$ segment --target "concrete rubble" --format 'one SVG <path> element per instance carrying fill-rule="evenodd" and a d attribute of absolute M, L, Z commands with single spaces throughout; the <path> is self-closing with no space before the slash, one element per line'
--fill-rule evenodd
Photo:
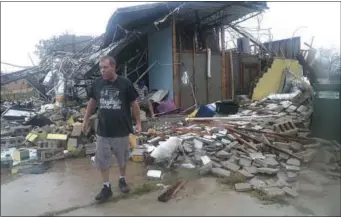
<path fill-rule="evenodd" d="M 249 100 L 241 105 L 238 113 L 227 117 L 199 118 L 188 118 L 175 124 L 163 124 L 149 128 L 144 127 L 143 132 L 139 135 L 130 135 L 131 161 L 143 163 L 149 168 L 146 174 L 147 179 L 161 180 L 166 172 L 178 168 L 184 168 L 190 170 L 196 170 L 199 175 L 211 175 L 223 179 L 232 179 L 236 176 L 243 178 L 238 183 L 234 183 L 235 191 L 244 191 L 258 190 L 271 197 L 282 197 L 286 195 L 296 198 L 299 194 L 295 187 L 299 176 L 309 167 L 310 163 L 319 158 L 320 165 L 327 177 L 340 178 L 340 146 L 338 142 L 309 137 L 309 125 L 312 112 L 311 96 L 306 94 L 304 99 L 300 96 L 289 100 L 267 99 L 253 102 Z M 90 118 L 91 127 L 87 133 L 81 132 L 81 125 L 84 109 L 76 106 L 70 107 L 49 106 L 45 105 L 32 110 L 33 116 L 17 119 L 2 117 L 1 141 L 2 149 L 1 168 L 9 168 L 14 173 L 20 172 L 20 165 L 28 165 L 41 164 L 70 157 L 94 156 L 96 137 L 94 133 L 96 126 L 96 115 Z"/>
<path fill-rule="evenodd" d="M 1 169 L 10 169 L 11 173 L 16 173 L 20 172 L 21 167 L 27 168 L 27 164 L 32 167 L 39 166 L 43 164 L 49 164 L 53 161 L 63 159 L 66 157 L 85 156 L 84 149 L 84 145 L 88 143 L 92 143 L 92 138 L 88 138 L 81 133 L 81 123 L 83 114 L 80 112 L 80 108 L 76 106 L 63 108 L 52 104 L 33 106 L 29 111 L 31 115 L 27 117 L 26 113 L 19 113 L 24 108 L 16 108 L 17 113 L 13 112 L 10 116 L 2 114 L 1 120 L 2 124 L 1 133 Z"/>
<path fill-rule="evenodd" d="M 309 126 L 312 110 L 311 94 L 304 94 L 305 100 L 301 95 L 289 100 L 271 100 L 267 99 L 243 104 L 237 114 L 228 117 L 198 118 L 190 118 L 169 128 L 154 130 L 148 135 L 140 136 L 141 141 L 148 141 L 139 143 L 138 148 L 144 149 L 146 158 L 152 157 L 154 161 L 144 161 L 148 165 L 157 165 L 165 170 L 184 166 L 188 169 L 197 170 L 201 176 L 203 167 L 208 163 L 211 167 L 210 172 L 213 176 L 224 179 L 232 179 L 236 175 L 243 178 L 244 182 L 234 184 L 236 191 L 243 191 L 258 190 L 270 197 L 296 197 L 300 195 L 295 187 L 301 172 L 306 170 L 312 162 L 316 160 L 317 153 L 324 152 L 323 163 L 327 176 L 331 178 L 337 178 L 336 171 L 340 171 L 340 147 L 332 142 L 323 140 L 324 145 L 322 150 L 321 139 L 309 137 Z M 163 154 L 159 152 L 158 147 L 167 143 L 168 148 L 162 147 Z M 157 147 L 156 149 L 147 149 L 151 146 Z M 202 157 L 206 157 L 206 162 L 203 162 Z M 264 117 L 259 119 L 258 115 Z M 162 155 L 168 157 L 157 157 Z"/>

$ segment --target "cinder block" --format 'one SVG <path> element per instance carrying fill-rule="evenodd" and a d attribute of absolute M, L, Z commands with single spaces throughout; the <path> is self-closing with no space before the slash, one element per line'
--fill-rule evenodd
<path fill-rule="evenodd" d="M 277 174 L 279 171 L 278 169 L 268 168 L 257 168 L 257 173 L 261 173 L 271 175 Z"/>
<path fill-rule="evenodd" d="M 267 196 L 272 197 L 280 197 L 285 195 L 285 192 L 281 189 L 276 187 L 273 187 L 269 188 L 262 188 L 263 191 Z"/>
<path fill-rule="evenodd" d="M 16 127 L 12 127 L 13 132 L 14 131 L 12 136 L 25 136 L 30 132 L 32 127 L 30 126 L 14 126 Z"/>
<path fill-rule="evenodd" d="M 4 148 L 8 148 L 17 147 L 21 145 L 22 145 L 25 140 L 25 137 L 23 136 L 18 136 L 16 137 L 1 137 L 1 147 Z"/>
<path fill-rule="evenodd" d="M 258 173 L 257 172 L 257 168 L 252 166 L 248 166 L 250 167 L 243 167 L 243 169 L 252 174 Z"/>
<path fill-rule="evenodd" d="M 276 124 L 273 126 L 273 130 L 277 133 L 284 135 L 296 135 L 298 133 L 298 129 L 292 121 L 287 121 L 280 123 Z"/>
<path fill-rule="evenodd" d="M 240 166 L 237 165 L 231 162 L 227 161 L 222 161 L 224 162 L 221 162 L 223 168 L 225 168 L 231 171 L 236 172 L 238 169 L 239 171 Z"/>
<path fill-rule="evenodd" d="M 252 161 L 248 159 L 242 157 L 238 160 L 240 161 L 238 162 L 240 166 L 247 167 L 251 166 Z"/>
<path fill-rule="evenodd" d="M 290 105 L 286 110 L 287 112 L 292 113 L 292 112 L 296 111 L 297 107 L 293 105 Z"/>
<path fill-rule="evenodd" d="M 71 137 L 77 137 L 81 136 L 82 130 L 82 126 L 80 125 L 75 125 L 73 128 L 71 135 Z"/>
<path fill-rule="evenodd" d="M 216 153 L 216 155 L 217 157 L 224 160 L 230 158 L 232 155 L 232 153 L 229 153 L 223 150 Z"/>
<path fill-rule="evenodd" d="M 62 149 L 36 149 L 38 150 L 37 154 L 41 161 L 51 161 L 60 159 L 64 158 L 64 154 Z"/>
<path fill-rule="evenodd" d="M 270 158 L 266 158 L 265 161 L 267 163 L 268 167 L 274 168 L 274 167 L 278 166 L 279 163 L 273 158 L 271 156 Z"/>
<path fill-rule="evenodd" d="M 297 181 L 298 174 L 294 172 L 288 171 L 286 173 L 287 180 L 285 181 L 289 182 L 293 182 Z"/>
<path fill-rule="evenodd" d="M 295 142 L 291 142 L 290 145 L 291 149 L 293 149 L 295 151 L 300 151 L 302 147 L 302 144 Z"/>
<path fill-rule="evenodd" d="M 243 176 L 244 178 L 249 179 L 254 177 L 254 175 L 243 169 L 242 170 L 238 170 L 237 173 Z"/>
<path fill-rule="evenodd" d="M 216 162 L 211 159 L 212 161 L 213 166 L 212 164 L 213 168 L 221 168 L 222 166 L 220 163 Z"/>
<path fill-rule="evenodd" d="M 30 158 L 30 154 L 28 149 L 20 149 L 16 150 L 13 154 L 13 158 L 15 161 L 19 161 L 28 160 Z"/>
<path fill-rule="evenodd" d="M 255 159 L 254 162 L 255 163 L 261 166 L 262 167 L 268 167 L 268 163 L 264 160 L 260 159 Z"/>
<path fill-rule="evenodd" d="M 288 187 L 284 187 L 282 190 L 288 195 L 292 197 L 298 197 L 299 195 L 295 190 Z"/>
<path fill-rule="evenodd" d="M 266 186 L 266 183 L 263 181 L 255 177 L 256 178 L 251 179 L 249 182 L 249 183 L 252 187 L 254 189 L 260 189 Z"/>
<path fill-rule="evenodd" d="M 252 190 L 252 188 L 250 184 L 246 183 L 238 183 L 236 184 L 235 185 L 235 190 L 238 192 L 244 192 Z"/>
<path fill-rule="evenodd" d="M 309 109 L 303 105 L 302 105 L 296 110 L 300 113 L 303 113 L 307 111 Z"/>
<path fill-rule="evenodd" d="M 77 149 L 77 145 L 78 143 L 77 138 L 69 138 L 68 141 L 67 146 L 67 150 L 71 152 L 75 152 Z"/>
<path fill-rule="evenodd" d="M 291 158 L 287 160 L 286 164 L 295 166 L 299 167 L 300 165 L 300 160 L 293 158 Z"/>
<path fill-rule="evenodd" d="M 287 165 L 286 168 L 287 171 L 298 172 L 300 171 L 300 167 L 291 165 Z"/>
<path fill-rule="evenodd" d="M 221 177 L 227 178 L 230 177 L 230 173 L 231 175 L 230 171 L 220 168 L 212 168 L 212 174 L 216 176 Z"/>

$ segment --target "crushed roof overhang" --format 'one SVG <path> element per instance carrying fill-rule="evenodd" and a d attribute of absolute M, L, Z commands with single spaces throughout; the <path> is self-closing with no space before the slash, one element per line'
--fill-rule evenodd
<path fill-rule="evenodd" d="M 118 25 L 129 31 L 131 31 L 143 28 L 161 19 L 175 9 L 179 7 L 179 10 L 175 13 L 177 21 L 189 24 L 195 24 L 197 15 L 202 25 L 208 25 L 219 22 L 220 25 L 226 25 L 247 15 L 256 12 L 260 12 L 268 8 L 267 7 L 266 2 L 161 2 L 159 3 L 155 3 L 135 6 L 122 8 L 117 9 L 109 20 L 104 39 L 103 47 L 107 46 L 118 38 L 116 29 Z"/>
<path fill-rule="evenodd" d="M 197 14 L 203 25 L 209 25 L 219 20 L 220 24 L 228 24 L 255 12 L 260 12 L 267 8 L 266 2 L 160 2 L 122 8 L 117 9 L 109 20 L 103 39 L 103 43 L 100 49 L 91 48 L 91 52 L 81 52 L 80 54 L 71 56 L 66 54 L 59 55 L 59 58 L 68 59 L 71 65 L 67 65 L 62 67 L 72 67 L 72 71 L 77 73 L 70 73 L 67 79 L 82 79 L 91 77 L 95 72 L 99 70 L 98 65 L 100 57 L 106 55 L 115 56 L 129 44 L 138 38 L 141 34 L 156 30 L 155 23 L 159 21 L 176 9 L 179 8 L 178 12 L 175 12 L 177 21 L 182 23 L 193 24 L 196 19 Z M 52 70 L 51 64 L 46 64 L 28 70 L 38 71 L 45 70 L 47 71 Z M 115 32 L 118 25 L 124 29 L 117 38 Z M 28 72 L 21 72 L 14 79 L 23 78 Z M 4 81 L 1 78 L 1 83 Z M 97 38 L 103 38 L 101 36 Z"/>
<path fill-rule="evenodd" d="M 13 72 L 9 73 L 8 73 L 1 75 L 1 85 L 7 84 L 12 82 L 23 78 L 28 75 L 30 75 L 41 72 L 43 71 L 37 67 L 31 67 L 26 69 Z"/>
<path fill-rule="evenodd" d="M 266 3 L 264 2 L 162 2 L 158 3 L 150 3 L 136 6 L 121 8 L 117 9 L 109 20 L 100 50 L 83 58 L 83 64 L 80 64 L 76 67 L 77 73 L 74 77 L 79 79 L 90 78 L 97 71 L 99 71 L 98 63 L 101 56 L 108 55 L 115 56 L 129 44 L 131 43 L 144 33 L 156 30 L 154 23 L 164 17 L 172 11 L 180 6 L 181 7 L 176 16 L 179 19 L 186 16 L 186 20 L 192 23 L 196 15 L 193 11 L 198 11 L 199 17 L 204 18 L 217 13 L 222 13 L 219 15 L 227 17 L 222 21 L 226 24 L 239 19 L 253 12 L 259 12 L 267 8 Z M 116 31 L 118 25 L 122 27 L 123 31 Z"/>

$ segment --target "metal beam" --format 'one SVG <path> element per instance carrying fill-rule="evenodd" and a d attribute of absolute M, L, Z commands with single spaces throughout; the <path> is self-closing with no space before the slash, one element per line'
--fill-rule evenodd
<path fill-rule="evenodd" d="M 220 8 L 214 12 L 200 19 L 200 23 L 206 23 L 206 20 L 208 20 L 212 19 L 212 16 L 216 16 L 216 15 L 221 13 L 222 12 L 227 8 L 233 6 L 230 4 L 228 5 L 226 5 Z"/>
<path fill-rule="evenodd" d="M 260 47 L 262 50 L 267 51 L 267 50 L 262 43 L 261 43 L 255 39 L 254 38 L 252 35 L 246 32 L 244 32 L 236 27 L 237 26 L 227 25 L 231 28 L 240 34 L 244 37 L 251 39 L 249 40 L 251 41 Z"/>
<path fill-rule="evenodd" d="M 222 99 L 225 100 L 227 99 L 227 81 L 226 64 L 225 47 L 225 29 L 223 25 L 222 25 L 220 29 L 221 33 L 221 47 L 222 69 Z"/>
<path fill-rule="evenodd" d="M 257 16 L 263 13 L 261 12 L 257 12 L 247 15 L 244 17 L 238 20 L 235 20 L 237 21 L 231 23 L 230 25 L 234 26 L 245 21 Z"/>
<path fill-rule="evenodd" d="M 223 25 L 223 22 L 222 21 L 226 18 L 230 16 L 230 14 L 228 14 L 221 17 L 222 18 L 217 18 L 217 19 L 210 22 L 210 23 L 214 23 L 210 25 L 207 24 L 202 27 L 202 31 L 204 31 L 208 29 L 210 29 Z"/>

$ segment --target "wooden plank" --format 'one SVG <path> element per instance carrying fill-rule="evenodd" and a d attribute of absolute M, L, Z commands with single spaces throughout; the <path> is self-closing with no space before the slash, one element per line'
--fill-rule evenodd
<path fill-rule="evenodd" d="M 264 144 L 272 148 L 277 150 L 278 151 L 282 152 L 300 160 L 301 160 L 303 159 L 299 156 L 288 151 L 281 148 L 275 146 L 271 144 L 264 134 L 262 134 L 263 144 Z"/>
<path fill-rule="evenodd" d="M 196 87 L 195 72 L 196 71 L 195 68 L 196 52 L 195 36 L 193 34 L 193 47 L 192 51 L 193 59 L 193 72 L 192 76 L 193 80 L 193 85 L 194 93 L 196 96 Z"/>
<path fill-rule="evenodd" d="M 231 97 L 231 79 L 230 64 L 231 64 L 229 59 L 229 55 L 225 52 L 225 60 L 226 64 L 227 78 L 226 77 L 227 81 L 227 98 L 230 99 Z"/>
<path fill-rule="evenodd" d="M 222 51 L 221 49 L 222 61 L 222 98 L 223 100 L 227 99 L 227 77 L 226 66 L 225 49 L 225 34 L 224 27 L 222 24 L 221 31 L 221 45 Z"/>
<path fill-rule="evenodd" d="M 177 64 L 176 67 L 178 69 L 179 77 L 179 86 L 178 93 L 179 91 L 179 96 L 178 101 L 179 99 L 179 104 L 177 104 L 178 108 L 183 109 L 182 106 L 182 98 L 181 94 L 183 90 L 182 86 L 183 86 L 182 82 L 180 81 L 180 77 L 181 77 L 180 73 L 182 73 L 184 69 L 183 70 L 181 64 Z M 181 39 L 182 35 L 180 34 L 178 34 L 179 46 L 179 55 L 175 54 L 177 58 L 177 60 L 176 62 L 178 63 L 182 62 L 182 55 L 181 57 L 182 49 L 182 41 Z M 175 30 L 175 34 L 176 36 L 176 32 Z M 176 51 L 175 53 L 177 53 Z"/>
<path fill-rule="evenodd" d="M 176 29 L 175 16 L 173 16 L 172 27 L 172 48 L 173 66 L 173 87 L 174 101 L 175 105 L 179 108 L 181 107 L 179 86 L 180 78 L 179 70 L 179 66 L 176 53 Z"/>
<path fill-rule="evenodd" d="M 206 94 L 205 104 L 211 103 L 209 101 L 209 84 L 208 69 L 207 71 L 208 67 L 208 57 L 209 59 L 208 53 L 208 49 L 209 47 L 207 45 L 207 38 L 206 40 L 206 65 L 205 69 L 207 70 L 204 70 L 205 78 L 206 93 L 205 96 Z M 211 52 L 211 56 L 212 58 L 212 54 Z M 211 68 L 212 63 L 210 66 Z"/>
<path fill-rule="evenodd" d="M 231 99 L 234 99 L 235 94 L 235 90 L 233 89 L 235 89 L 234 85 L 235 81 L 234 83 L 234 77 L 233 62 L 232 53 L 230 50 L 229 54 L 230 70 L 230 77 L 231 75 L 230 79 L 231 83 L 230 82 L 231 86 Z"/>
<path fill-rule="evenodd" d="M 207 60 L 207 56 L 204 54 L 196 54 L 195 73 L 195 82 L 197 83 L 193 84 L 197 87 L 196 89 L 196 93 L 197 103 L 200 104 L 207 104 Z"/>

